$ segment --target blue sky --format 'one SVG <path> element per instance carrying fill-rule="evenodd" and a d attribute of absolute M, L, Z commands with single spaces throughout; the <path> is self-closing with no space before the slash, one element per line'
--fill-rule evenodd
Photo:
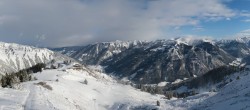
<path fill-rule="evenodd" d="M 220 20 L 212 21 L 200 21 L 199 25 L 189 25 L 183 26 L 179 28 L 176 31 L 174 28 L 170 29 L 173 33 L 173 30 L 177 36 L 180 35 L 184 35 L 182 36 L 189 35 L 204 36 L 208 36 L 214 38 L 229 38 L 233 37 L 242 31 L 250 29 L 250 13 L 249 15 L 250 9 L 250 0 L 231 0 L 233 1 L 225 2 L 224 5 L 229 8 L 235 11 L 236 11 L 237 15 L 229 18 L 228 19 L 226 18 Z M 240 15 L 242 14 L 248 14 L 246 15 Z"/>
<path fill-rule="evenodd" d="M 202 37 L 209 37 L 217 39 L 227 38 L 231 38 L 244 35 L 250 35 L 250 8 L 250 0 L 104 0 L 35 0 L 24 0 L 20 1 L 14 0 L 0 0 L 0 41 L 47 47 L 55 47 L 81 45 L 86 45 L 90 43 L 112 41 L 117 40 L 121 40 L 125 41 L 130 40 L 146 40 L 169 39 L 175 37 L 183 37 L 187 36 Z"/>
<path fill-rule="evenodd" d="M 197 26 L 189 25 L 181 27 L 180 30 L 176 30 L 179 32 L 179 35 L 184 35 L 182 36 L 188 35 L 207 36 L 209 36 L 213 38 L 217 38 L 221 39 L 226 38 L 231 38 L 237 36 L 237 34 L 241 32 L 241 31 L 248 30 L 250 29 L 250 13 L 249 15 L 250 9 L 250 0 L 233 0 L 223 4 L 226 6 L 230 9 L 234 10 L 237 15 L 234 16 L 229 18 L 230 19 L 225 18 L 221 20 L 215 21 L 201 21 L 201 23 Z M 248 14 L 248 16 L 244 15 L 240 15 L 243 14 Z"/>

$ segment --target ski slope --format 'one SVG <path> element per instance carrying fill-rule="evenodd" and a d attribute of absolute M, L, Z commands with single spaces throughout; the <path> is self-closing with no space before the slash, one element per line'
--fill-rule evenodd
<path fill-rule="evenodd" d="M 224 108 L 228 110 L 234 110 L 239 109 L 246 110 L 250 109 L 250 88 L 247 87 L 250 85 L 250 72 L 236 73 L 227 78 L 228 84 L 216 92 L 203 92 L 197 95 L 188 97 L 183 99 L 172 98 L 171 100 L 164 99 L 162 95 L 153 95 L 136 89 L 128 85 L 119 84 L 110 77 L 105 74 L 99 72 L 95 72 L 95 77 L 90 73 L 84 70 L 74 70 L 69 67 L 63 67 L 63 69 L 45 70 L 43 72 L 34 74 L 34 75 L 38 80 L 23 83 L 16 85 L 15 89 L 5 88 L 0 88 L 0 106 L 1 110 L 150 110 L 154 109 L 159 110 L 191 110 L 195 109 L 200 110 L 200 109 L 211 110 L 220 110 Z M 161 106 L 156 106 L 156 100 L 160 101 Z M 44 85 L 36 84 L 40 82 L 44 82 Z M 43 85 L 51 86 L 51 90 Z M 83 83 L 86 78 L 87 84 Z M 236 79 L 239 75 L 240 79 Z M 232 82 L 228 81 L 232 78 Z"/>
<path fill-rule="evenodd" d="M 62 71 L 59 69 L 55 70 L 45 70 L 41 73 L 37 73 L 34 75 L 38 80 L 34 81 L 26 82 L 16 86 L 16 90 L 4 88 L 0 89 L 0 105 L 1 109 L 8 110 L 32 110 L 36 109 L 41 110 L 99 110 L 116 109 L 120 109 L 120 103 L 125 104 L 123 103 L 131 104 L 129 103 L 142 104 L 152 104 L 152 103 L 156 104 L 156 101 L 163 97 L 159 95 L 152 95 L 148 93 L 137 90 L 128 85 L 123 85 L 117 83 L 106 75 L 101 73 L 96 72 L 102 77 L 98 79 L 92 76 L 86 71 L 79 71 L 71 69 L 67 69 L 66 71 Z M 52 91 L 36 83 L 43 82 L 52 87 Z M 88 84 L 83 84 L 85 78 L 88 82 Z"/>

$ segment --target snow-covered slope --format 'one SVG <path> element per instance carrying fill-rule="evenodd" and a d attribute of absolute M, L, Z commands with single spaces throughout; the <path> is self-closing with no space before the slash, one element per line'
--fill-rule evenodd
<path fill-rule="evenodd" d="M 248 87 L 250 84 L 250 71 L 236 73 L 226 78 L 227 84 L 218 90 L 218 92 L 209 92 L 205 91 L 199 94 L 185 98 L 173 98 L 170 100 L 164 99 L 162 95 L 154 95 L 144 92 L 142 92 L 127 85 L 118 84 L 108 76 L 102 73 L 95 71 L 95 75 L 100 77 L 93 77 L 92 73 L 82 70 L 74 70 L 67 67 L 51 70 L 45 70 L 41 73 L 34 74 L 39 80 L 22 83 L 16 86 L 15 89 L 3 88 L 0 89 L 0 108 L 4 110 L 29 110 L 33 109 L 40 110 L 153 110 L 151 109 L 160 110 L 198 110 L 202 109 L 209 110 L 219 110 L 223 109 L 232 110 L 248 110 L 250 107 L 250 102 L 249 98 L 250 88 Z M 156 101 L 160 101 L 160 106 L 156 106 Z M 84 80 L 87 80 L 87 84 L 85 84 Z"/>
<path fill-rule="evenodd" d="M 236 73 L 231 75 L 226 78 L 224 82 L 219 83 L 219 84 L 224 83 L 226 82 L 227 84 L 221 88 L 218 89 L 217 92 L 208 92 L 205 87 L 203 88 L 199 88 L 201 89 L 201 93 L 197 95 L 188 97 L 183 99 L 174 99 L 166 101 L 164 102 L 168 105 L 164 107 L 168 110 L 224 110 L 222 109 L 229 110 L 249 110 L 250 108 L 250 87 L 249 89 L 250 81 L 250 71 L 244 71 L 242 72 Z"/>
<path fill-rule="evenodd" d="M 67 69 L 64 67 L 63 69 L 49 70 L 45 70 L 41 73 L 34 74 L 38 80 L 29 82 L 22 83 L 16 86 L 17 90 L 4 88 L 5 89 L 0 89 L 0 108 L 5 110 L 9 110 L 13 109 L 20 110 L 24 109 L 27 110 L 75 110 L 108 110 L 106 109 L 114 110 L 129 109 L 129 106 L 134 105 L 140 105 L 149 104 L 154 106 L 151 107 L 158 108 L 155 105 L 157 100 L 160 100 L 161 95 L 152 95 L 148 93 L 139 91 L 128 85 L 119 84 L 111 78 L 103 73 L 95 72 L 95 75 L 101 76 L 98 78 L 94 77 L 88 72 L 84 70 L 79 70 Z M 87 84 L 85 84 L 84 80 L 87 80 Z M 43 82 L 45 84 L 39 84 L 39 82 Z M 128 106 L 125 108 L 123 107 Z"/>
<path fill-rule="evenodd" d="M 214 95 L 211 97 L 210 97 L 197 105 L 196 105 L 192 108 L 207 110 L 219 110 L 223 109 L 230 110 L 249 110 L 250 108 L 250 86 L 249 88 L 250 82 L 250 71 L 244 71 L 246 72 L 241 72 L 233 74 L 234 75 L 229 76 L 225 82 L 227 82 L 229 83 L 222 88 Z"/>
<path fill-rule="evenodd" d="M 51 51 L 51 50 L 44 48 L 38 48 L 30 46 L 23 45 L 11 43 L 8 43 L 0 42 L 0 76 L 3 75 L 5 75 L 5 73 L 10 73 L 17 72 L 17 71 L 31 67 L 39 63 L 47 63 L 51 61 L 51 60 L 60 61 L 75 61 L 75 60 L 59 53 Z"/>
<path fill-rule="evenodd" d="M 30 67 L 38 63 L 45 63 L 53 59 L 54 52 L 47 49 L 35 48 L 35 47 L 20 45 L 19 44 L 7 43 L 0 42 L 0 74 L 3 74 L 13 72 Z"/>

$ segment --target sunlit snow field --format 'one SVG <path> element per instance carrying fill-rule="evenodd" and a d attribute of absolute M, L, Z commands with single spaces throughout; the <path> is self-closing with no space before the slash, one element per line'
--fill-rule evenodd
<path fill-rule="evenodd" d="M 107 75 L 99 72 L 90 73 L 83 70 L 77 71 L 79 70 L 68 69 L 71 67 L 64 67 L 59 69 L 49 70 L 44 70 L 43 72 L 34 74 L 34 75 L 38 80 L 23 83 L 16 85 L 15 89 L 5 88 L 0 88 L 0 106 L 1 110 L 49 110 L 149 110 L 153 109 L 166 110 L 176 110 L 199 109 L 220 109 L 225 108 L 233 110 L 241 108 L 249 109 L 250 97 L 250 88 L 247 87 L 250 83 L 248 72 L 240 73 L 230 76 L 230 78 L 235 79 L 238 74 L 242 78 L 239 80 L 234 80 L 223 88 L 218 92 L 206 92 L 193 96 L 182 99 L 173 98 L 170 100 L 165 99 L 163 95 L 153 95 L 136 89 L 128 85 L 123 85 L 118 83 Z M 36 83 L 43 82 L 53 89 L 50 89 Z M 160 101 L 160 106 L 156 106 L 156 100 Z M 83 84 L 85 79 L 87 80 L 87 84 Z"/>

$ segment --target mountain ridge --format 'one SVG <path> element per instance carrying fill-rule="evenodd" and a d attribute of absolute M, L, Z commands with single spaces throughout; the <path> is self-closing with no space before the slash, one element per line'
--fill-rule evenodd
<path fill-rule="evenodd" d="M 190 78 L 204 74 L 210 70 L 214 69 L 218 67 L 228 65 L 232 62 L 238 58 L 243 58 L 249 56 L 250 51 L 249 50 L 248 42 L 241 42 L 236 39 L 226 40 L 216 40 L 208 38 L 199 38 L 188 37 L 184 38 L 179 38 L 164 40 L 149 41 L 145 42 L 141 41 L 135 45 L 124 48 L 120 45 L 127 42 L 118 41 L 120 42 L 110 42 L 90 44 L 90 45 L 79 47 L 77 48 L 78 50 L 71 51 L 71 49 L 66 47 L 62 49 L 54 49 L 63 54 L 68 55 L 80 61 L 81 63 L 91 65 L 101 65 L 105 67 L 106 72 L 116 76 L 119 78 L 126 78 L 136 83 L 158 83 L 163 81 L 172 82 L 178 79 Z M 118 44 L 116 45 L 109 46 L 112 44 Z M 114 50 L 118 52 L 116 54 Z M 66 49 L 70 51 L 64 50 Z M 72 52 L 72 54 L 68 54 Z"/>
<path fill-rule="evenodd" d="M 23 45 L 12 43 L 8 43 L 0 42 L 0 55 L 1 53 L 0 60 L 0 73 L 1 75 L 5 75 L 5 73 L 10 73 L 17 72 L 17 71 L 31 67 L 39 63 L 47 63 L 54 59 L 70 59 L 70 58 L 50 50 L 46 48 L 38 48 L 31 46 Z"/>

